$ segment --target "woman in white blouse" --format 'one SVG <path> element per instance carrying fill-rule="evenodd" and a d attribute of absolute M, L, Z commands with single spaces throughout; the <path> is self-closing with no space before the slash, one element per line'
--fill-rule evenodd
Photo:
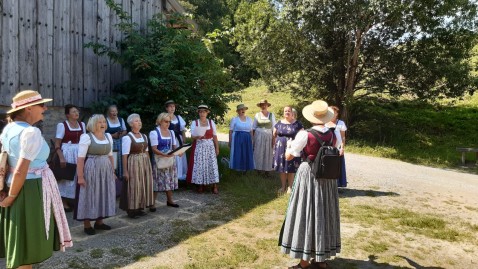
<path fill-rule="evenodd" d="M 335 130 L 335 134 L 338 140 L 339 140 L 339 144 L 338 149 L 340 150 L 341 168 L 341 175 L 338 181 L 338 187 L 347 187 L 347 182 L 345 162 L 344 153 L 345 149 L 346 135 L 347 128 L 344 122 L 339 119 L 340 113 L 339 107 L 334 106 L 330 106 L 334 111 L 334 118 L 330 122 L 326 124 L 326 126 Z"/>
<path fill-rule="evenodd" d="M 178 142 L 178 146 L 182 146 L 185 142 L 186 137 L 185 134 L 186 127 L 186 123 L 183 118 L 179 115 L 175 115 L 176 109 L 176 104 L 173 100 L 169 100 L 165 102 L 165 108 L 171 118 L 171 122 L 168 129 L 173 131 Z M 181 157 L 177 156 L 175 157 L 178 179 L 182 181 L 186 180 L 187 172 L 187 160 L 186 155 L 183 154 Z"/>
<path fill-rule="evenodd" d="M 272 105 L 266 100 L 262 100 L 256 105 L 261 108 L 261 111 L 257 113 L 254 117 L 253 125 L 252 127 L 254 131 L 253 139 L 254 161 L 255 169 L 260 171 L 260 172 L 264 171 L 268 176 L 268 172 L 273 170 L 273 148 L 275 144 L 273 134 L 273 129 L 276 123 L 276 119 L 273 113 L 268 111 L 268 107 Z"/>
<path fill-rule="evenodd" d="M 76 164 L 78 156 L 78 145 L 81 135 L 86 133 L 86 128 L 84 123 L 79 121 L 79 109 L 74 105 L 69 104 L 65 105 L 65 112 L 66 120 L 57 124 L 55 140 L 55 150 L 59 158 L 61 167 L 65 167 L 67 163 Z M 62 198 L 64 208 L 66 212 L 71 212 L 72 210 L 68 203 L 68 199 L 74 199 L 77 182 L 76 177 L 65 179 L 57 178 L 59 191 Z"/>
<path fill-rule="evenodd" d="M 40 130 L 32 125 L 44 119 L 43 113 L 47 110 L 46 102 L 52 101 L 52 99 L 44 99 L 37 91 L 29 90 L 24 90 L 15 95 L 10 109 L 7 113 L 11 121 L 4 129 L 0 136 L 0 140 L 3 148 L 8 155 L 8 162 L 10 169 L 6 184 L 9 188 L 8 193 L 4 193 L 5 189 L 2 190 L 0 202 L 0 257 L 6 259 L 6 268 L 31 269 L 33 264 L 42 262 L 51 257 L 54 250 L 64 249 L 72 246 L 72 240 L 55 178 L 46 161 L 50 151 L 49 147 L 42 135 Z"/>
<path fill-rule="evenodd" d="M 112 228 L 104 223 L 102 219 L 116 215 L 116 197 L 115 182 L 116 176 L 114 170 L 114 160 L 112 155 L 113 143 L 111 135 L 105 132 L 107 126 L 105 117 L 100 114 L 95 114 L 88 120 L 87 129 L 90 133 L 81 135 L 79 145 L 77 168 L 77 173 L 79 189 L 77 190 L 78 194 L 78 201 L 75 210 L 74 219 L 84 222 L 84 232 L 89 235 L 95 234 L 97 230 L 109 230 Z M 95 220 L 94 228 L 92 227 L 90 221 Z"/>
<path fill-rule="evenodd" d="M 145 135 L 140 132 L 142 126 L 141 117 L 137 114 L 132 114 L 128 116 L 127 121 L 132 130 L 122 138 L 122 144 L 123 180 L 123 189 L 120 201 L 120 208 L 126 211 L 130 218 L 136 218 L 147 214 L 142 210 L 154 206 L 153 191 L 152 169 L 148 151 L 148 141 Z"/>
<path fill-rule="evenodd" d="M 304 161 L 300 165 L 296 173 L 283 227 L 279 237 L 279 244 L 282 252 L 290 255 L 290 257 L 300 259 L 300 263 L 289 268 L 293 269 L 308 268 L 327 268 L 325 261 L 341 251 L 339 202 L 337 184 L 337 179 L 316 178 L 308 162 Z M 324 125 L 333 118 L 334 113 L 325 101 L 318 100 L 304 107 L 302 114 L 313 126 L 311 131 L 299 131 L 286 152 L 286 159 L 289 160 L 302 155 L 303 159 L 314 161 L 317 155 L 321 145 L 312 132 L 323 141 L 330 141 L 337 146 L 337 140 L 333 132 Z"/>

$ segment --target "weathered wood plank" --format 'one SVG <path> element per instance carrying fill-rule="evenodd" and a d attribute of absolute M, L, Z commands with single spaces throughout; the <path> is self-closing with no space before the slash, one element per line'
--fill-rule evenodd
<path fill-rule="evenodd" d="M 37 25 L 36 23 L 37 19 L 35 10 L 36 8 L 36 1 L 19 1 L 19 36 L 19 48 L 18 61 L 19 69 L 20 89 L 37 89 L 37 79 L 38 75 L 37 60 L 36 35 Z"/>
<path fill-rule="evenodd" d="M 71 59 L 70 36 L 70 11 L 71 1 L 63 1 L 61 8 L 62 9 L 57 12 L 61 12 L 60 29 L 61 40 L 63 48 L 62 55 L 62 66 L 63 70 L 61 73 L 61 84 L 60 88 L 61 92 L 61 102 L 56 104 L 61 106 L 72 102 L 71 97 L 71 92 L 70 79 L 72 74 L 71 71 Z"/>
<path fill-rule="evenodd" d="M 63 56 L 64 50 L 63 46 L 61 30 L 62 20 L 62 13 L 60 12 L 63 8 L 65 1 L 54 1 L 53 26 L 53 94 L 55 97 L 53 101 L 53 105 L 58 106 L 62 106 L 62 74 L 64 70 L 63 63 Z"/>
<path fill-rule="evenodd" d="M 83 52 L 83 60 L 84 82 L 84 103 L 88 106 L 97 101 L 97 60 L 93 50 L 89 48 L 85 48 Z M 97 8 L 97 0 L 84 0 L 83 19 L 84 24 L 83 29 L 84 29 L 83 38 L 84 43 L 95 42 L 96 40 L 96 30 L 98 9 Z"/>
<path fill-rule="evenodd" d="M 41 94 L 47 97 L 53 97 L 53 31 L 54 27 L 53 18 L 53 3 L 49 0 L 39 0 L 37 7 L 37 35 L 36 39 L 38 51 L 37 54 L 37 61 L 38 89 Z"/>
<path fill-rule="evenodd" d="M 3 12 L 4 7 L 3 6 L 3 2 L 0 2 L 0 92 L 3 94 L 0 94 L 0 104 L 7 104 L 7 98 L 9 97 L 4 94 L 4 88 L 6 93 L 6 87 L 5 85 L 7 84 L 6 77 L 7 76 L 3 74 L 6 72 L 4 56 L 2 55 L 6 55 L 6 46 L 3 45 L 4 40 L 7 38 L 4 33 L 3 22 L 4 21 L 7 14 Z"/>
<path fill-rule="evenodd" d="M 3 18 L 2 43 L 3 62 L 2 66 L 2 74 L 4 82 L 2 86 L 2 94 L 4 97 L 4 105 L 10 105 L 13 97 L 18 92 L 19 84 L 18 52 L 19 31 L 18 27 L 19 3 L 14 0 L 3 0 L 3 13 L 6 14 Z"/>
<path fill-rule="evenodd" d="M 83 74 L 83 31 L 82 27 L 83 23 L 83 0 L 71 0 L 70 11 L 70 23 L 71 27 L 70 30 L 71 52 L 71 60 L 70 64 L 71 72 L 70 82 L 71 96 L 71 103 L 72 103 L 80 107 L 84 107 Z"/>
<path fill-rule="evenodd" d="M 109 40 L 110 34 L 110 9 L 104 1 L 98 1 L 98 10 L 97 37 L 96 42 L 103 45 L 109 46 L 110 44 Z M 97 75 L 98 85 L 98 98 L 102 99 L 110 94 L 110 61 L 108 57 L 104 55 L 97 57 L 97 61 L 98 71 Z M 115 29 L 111 29 L 112 32 Z"/>

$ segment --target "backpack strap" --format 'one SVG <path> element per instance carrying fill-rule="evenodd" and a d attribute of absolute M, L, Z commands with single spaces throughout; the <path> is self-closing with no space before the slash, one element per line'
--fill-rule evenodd
<path fill-rule="evenodd" d="M 314 136 L 321 145 L 322 146 L 324 146 L 325 142 L 321 139 L 320 139 L 318 135 L 318 131 L 315 130 L 311 128 L 307 130 L 309 132 Z M 335 135 L 331 128 L 324 133 L 325 134 L 332 132 L 332 135 L 330 141 L 328 141 L 330 146 L 333 146 L 333 140 Z"/>

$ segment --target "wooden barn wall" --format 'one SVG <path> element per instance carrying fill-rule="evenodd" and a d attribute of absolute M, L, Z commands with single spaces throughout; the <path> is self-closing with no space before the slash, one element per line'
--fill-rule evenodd
<path fill-rule="evenodd" d="M 0 0 L 0 105 L 9 106 L 13 96 L 19 91 L 25 89 L 37 89 L 44 97 L 54 97 L 53 106 L 62 106 L 68 103 L 72 103 L 82 107 L 86 107 L 106 96 L 110 95 L 114 86 L 128 78 L 128 72 L 104 56 L 100 57 L 94 54 L 92 49 L 84 48 L 84 44 L 91 42 L 97 42 L 115 47 L 118 41 L 122 39 L 124 35 L 113 26 L 119 22 L 116 16 L 108 7 L 105 0 Z M 161 0 L 116 0 L 131 16 L 133 21 L 138 24 L 141 29 L 146 29 L 147 21 L 162 10 Z"/>

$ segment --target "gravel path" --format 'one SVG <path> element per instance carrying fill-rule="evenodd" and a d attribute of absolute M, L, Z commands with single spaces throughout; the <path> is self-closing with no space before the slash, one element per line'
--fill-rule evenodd
<path fill-rule="evenodd" d="M 181 205 L 178 209 L 166 207 L 164 195 L 160 195 L 158 203 L 158 211 L 138 219 L 128 219 L 122 210 L 118 210 L 117 216 L 104 221 L 115 228 L 110 231 L 100 232 L 93 236 L 86 236 L 83 232 L 82 223 L 72 220 L 72 214 L 67 212 L 74 241 L 74 248 L 68 249 L 66 253 L 55 253 L 52 258 L 33 268 L 88 268 L 93 265 L 98 268 L 104 268 L 116 266 L 120 267 L 127 266 L 133 268 L 148 268 L 141 266 L 135 266 L 134 262 L 144 256 L 148 256 L 160 252 L 168 252 L 175 248 L 176 243 L 160 238 L 169 238 L 172 231 L 176 231 L 182 221 L 195 223 L 200 226 L 201 222 L 200 214 L 220 203 L 216 196 L 211 194 L 198 195 L 190 190 L 181 190 L 174 193 L 175 200 Z M 374 202 L 401 205 L 415 207 L 418 201 L 423 203 L 424 199 L 431 206 L 421 208 L 420 211 L 433 213 L 440 209 L 451 216 L 455 216 L 478 225 L 478 214 L 471 214 L 467 210 L 459 210 L 465 206 L 478 207 L 478 176 L 449 170 L 432 168 L 410 164 L 394 160 L 351 154 L 346 155 L 349 186 L 347 193 L 347 197 L 359 197 L 356 202 L 362 202 L 371 197 L 362 194 L 372 189 L 375 193 Z M 152 264 L 161 265 L 161 261 L 152 257 L 147 260 Z M 344 225 L 343 234 L 352 233 L 353 228 Z M 104 252 L 99 248 L 115 246 L 110 252 Z M 6 262 L 2 259 L 0 263 L 0 268 L 4 268 Z M 389 193 L 396 193 L 396 198 L 390 199 Z M 221 140 L 227 140 L 227 136 Z"/>

